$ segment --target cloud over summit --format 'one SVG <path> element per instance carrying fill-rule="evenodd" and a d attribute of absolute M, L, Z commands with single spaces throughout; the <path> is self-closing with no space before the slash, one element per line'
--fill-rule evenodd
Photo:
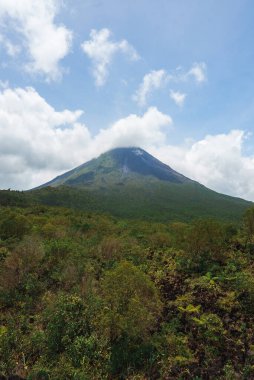
<path fill-rule="evenodd" d="M 69 110 L 57 111 L 50 105 L 32 88 L 19 88 L 13 89 L 7 88 L 0 91 L 0 182 L 2 188 L 10 187 L 10 183 L 15 188 L 23 189 L 38 185 L 56 175 L 100 154 L 104 151 L 118 146 L 141 145 L 148 147 L 152 144 L 158 145 L 164 142 L 164 135 L 160 128 L 171 124 L 171 118 L 154 108 L 150 108 L 141 116 L 131 115 L 118 121 L 106 129 L 102 129 L 93 137 L 86 125 L 78 121 L 84 112 L 80 110 L 73 111 Z"/>
<path fill-rule="evenodd" d="M 83 110 L 67 110 L 58 111 L 48 103 L 32 88 L 19 88 L 13 89 L 7 88 L 0 91 L 0 182 L 2 188 L 9 188 L 11 183 L 13 188 L 26 189 L 40 184 L 112 148 L 122 146 L 139 146 L 145 149 L 181 173 L 217 191 L 254 200 L 254 156 L 246 156 L 243 151 L 244 143 L 248 135 L 242 130 L 233 130 L 228 133 L 209 135 L 198 141 L 187 142 L 179 145 L 170 144 L 170 136 L 174 131 L 172 126 L 173 122 L 170 116 L 161 112 L 155 107 L 150 107 L 141 115 L 131 114 L 118 120 L 108 127 L 100 129 L 94 136 L 86 125 L 80 122 Z"/>

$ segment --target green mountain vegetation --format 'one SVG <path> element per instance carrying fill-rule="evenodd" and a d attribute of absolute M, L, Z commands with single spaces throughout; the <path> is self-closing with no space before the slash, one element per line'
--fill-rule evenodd
<path fill-rule="evenodd" d="M 90 187 L 95 188 L 116 185 L 124 185 L 128 183 L 136 183 L 137 180 L 142 180 L 149 184 L 151 180 L 164 181 L 174 183 L 179 183 L 194 182 L 178 173 L 152 156 L 141 148 L 116 148 L 103 154 L 96 159 L 94 159 L 74 169 L 59 176 L 42 186 L 41 187 L 49 186 L 54 187 L 61 185 L 66 185 L 78 187 Z"/>
<path fill-rule="evenodd" d="M 237 229 L 234 225 L 213 220 L 197 220 L 190 223 L 177 222 L 163 223 L 131 220 L 84 212 L 66 208 L 24 204 L 18 207 L 9 204 L 6 191 L 5 205 L 0 207 L 0 302 L 1 310 L 0 333 L 0 379 L 55 380 L 126 379 L 131 380 L 202 379 L 254 379 L 254 347 L 253 324 L 254 302 L 254 209 L 248 209 Z"/>
<path fill-rule="evenodd" d="M 209 217 L 231 221 L 239 221 L 245 210 L 251 206 L 251 202 L 217 193 L 181 175 L 140 148 L 117 148 L 106 153 L 97 158 L 74 169 L 32 191 L 31 196 L 35 202 L 51 205 L 65 206 L 88 211 L 94 211 L 106 213 L 119 217 L 161 221 L 189 221 L 199 217 Z"/>

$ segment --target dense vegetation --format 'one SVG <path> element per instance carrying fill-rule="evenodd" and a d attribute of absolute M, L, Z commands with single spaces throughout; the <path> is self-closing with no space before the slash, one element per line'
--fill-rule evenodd
<path fill-rule="evenodd" d="M 107 213 L 119 218 L 128 218 L 161 222 L 176 221 L 188 222 L 198 218 L 215 218 L 219 220 L 238 223 L 246 209 L 252 206 L 253 203 L 240 199 L 217 193 L 204 187 L 196 183 L 177 184 L 173 183 L 150 181 L 138 180 L 122 185 L 111 185 L 104 188 L 99 187 L 83 188 L 67 186 L 61 186 L 56 188 L 48 187 L 27 192 L 9 191 L 0 191 L 0 205 L 25 206 L 40 204 L 54 206 L 66 207 L 90 212 Z"/>
<path fill-rule="evenodd" d="M 0 297 L 1 311 L 0 334 L 0 375 L 7 377 L 14 374 L 26 379 L 82 380 L 117 379 L 139 380 L 152 379 L 254 379 L 254 343 L 253 328 L 254 292 L 254 209 L 247 210 L 240 227 L 211 220 L 197 220 L 187 224 L 179 222 L 161 224 L 153 222 L 123 220 L 110 216 L 39 205 L 8 206 L 8 202 L 16 204 L 20 201 L 19 192 L 14 200 L 5 192 L 0 210 Z"/>

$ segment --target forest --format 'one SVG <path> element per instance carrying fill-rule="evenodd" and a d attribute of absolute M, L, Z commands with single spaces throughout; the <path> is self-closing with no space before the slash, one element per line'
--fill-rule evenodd
<path fill-rule="evenodd" d="M 67 208 L 39 205 L 5 205 L 0 207 L 0 379 L 8 379 L 15 375 L 18 379 L 37 380 L 83 380 L 124 379 L 128 380 L 215 379 L 254 379 L 254 342 L 253 329 L 254 295 L 254 208 L 248 209 L 239 223 L 235 224 L 208 219 L 198 219 L 188 222 L 159 222 L 123 219 L 100 213 L 78 211 Z"/>

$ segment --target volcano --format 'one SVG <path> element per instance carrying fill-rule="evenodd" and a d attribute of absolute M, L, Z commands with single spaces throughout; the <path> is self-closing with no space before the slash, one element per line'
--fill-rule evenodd
<path fill-rule="evenodd" d="M 196 218 L 206 217 L 233 221 L 241 217 L 246 208 L 252 206 L 252 202 L 218 193 L 193 180 L 186 177 L 160 161 L 141 148 L 131 147 L 113 149 L 65 173 L 42 185 L 33 191 L 44 203 L 61 206 L 78 208 L 83 210 L 103 212 L 122 217 L 144 219 L 152 219 L 160 221 L 171 220 L 186 221 Z"/>

